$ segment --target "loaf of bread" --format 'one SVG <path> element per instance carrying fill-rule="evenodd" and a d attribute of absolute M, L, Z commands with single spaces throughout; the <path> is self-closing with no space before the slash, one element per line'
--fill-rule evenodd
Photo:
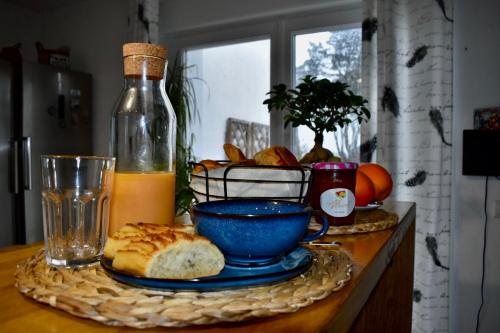
<path fill-rule="evenodd" d="M 224 267 L 224 257 L 217 247 L 204 237 L 195 235 L 191 226 L 172 227 L 142 223 L 134 225 L 127 224 L 109 238 L 105 247 L 104 256 L 113 260 L 112 265 L 115 269 L 134 275 L 154 278 L 177 279 L 189 279 L 217 275 Z"/>
<path fill-rule="evenodd" d="M 274 146 L 269 148 L 268 148 L 256 153 L 255 157 L 254 157 L 258 165 L 288 166 L 302 166 L 297 160 L 295 156 L 285 147 L 281 146 Z"/>

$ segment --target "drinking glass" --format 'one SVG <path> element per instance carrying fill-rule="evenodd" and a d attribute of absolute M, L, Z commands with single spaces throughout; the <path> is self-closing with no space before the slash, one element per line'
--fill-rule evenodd
<path fill-rule="evenodd" d="M 43 221 L 46 256 L 47 264 L 54 266 L 62 266 L 66 267 L 83 266 L 97 262 L 102 254 L 107 233 L 109 209 L 114 172 L 115 158 L 111 157 L 52 155 L 41 155 L 42 171 L 42 193 Z"/>

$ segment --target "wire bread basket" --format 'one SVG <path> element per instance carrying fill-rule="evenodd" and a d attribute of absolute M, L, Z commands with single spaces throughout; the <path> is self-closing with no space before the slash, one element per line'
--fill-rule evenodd
<path fill-rule="evenodd" d="M 307 166 L 279 166 L 257 165 L 233 165 L 226 161 L 216 161 L 226 166 L 209 170 L 202 163 L 190 162 L 191 167 L 200 167 L 202 171 L 192 174 L 190 186 L 198 202 L 247 198 L 272 199 L 301 202 L 306 198 L 311 182 L 311 168 Z"/>

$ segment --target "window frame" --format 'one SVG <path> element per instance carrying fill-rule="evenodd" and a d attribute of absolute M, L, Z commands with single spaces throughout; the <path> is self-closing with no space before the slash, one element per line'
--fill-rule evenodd
<path fill-rule="evenodd" d="M 173 32 L 161 35 L 161 42 L 169 46 L 169 54 L 184 56 L 186 50 L 217 46 L 270 38 L 271 47 L 270 82 L 270 89 L 274 84 L 285 83 L 291 88 L 295 74 L 295 64 L 294 39 L 297 34 L 327 30 L 331 31 L 361 26 L 362 16 L 361 3 L 340 4 L 333 2 L 331 8 L 319 10 L 315 10 L 281 15 L 277 14 L 269 17 L 250 19 L 224 24 L 215 24 L 203 27 Z M 293 148 L 293 131 L 291 127 L 284 128 L 283 112 L 270 112 L 270 119 L 271 145 L 282 145 L 289 148 Z"/>

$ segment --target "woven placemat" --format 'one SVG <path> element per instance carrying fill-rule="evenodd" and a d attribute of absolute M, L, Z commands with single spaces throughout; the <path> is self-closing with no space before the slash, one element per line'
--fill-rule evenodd
<path fill-rule="evenodd" d="M 100 265 L 76 269 L 65 269 L 51 268 L 46 264 L 44 251 L 40 250 L 37 254 L 18 264 L 16 272 L 16 287 L 27 296 L 80 317 L 89 318 L 108 325 L 144 328 L 157 326 L 172 327 L 241 321 L 251 318 L 271 316 L 282 313 L 294 312 L 301 308 L 326 297 L 331 293 L 342 288 L 350 278 L 352 264 L 350 258 L 342 251 L 320 250 L 314 252 L 315 258 L 310 270 L 288 281 L 270 285 L 212 292 L 159 291 L 132 287 L 120 283 L 108 277 Z"/>
<path fill-rule="evenodd" d="M 368 211 L 355 211 L 355 220 L 354 224 L 345 226 L 330 226 L 327 235 L 341 235 L 363 233 L 378 231 L 390 228 L 398 224 L 399 218 L 397 214 L 383 210 L 381 208 Z M 313 230 L 321 230 L 321 225 L 317 223 L 314 217 L 311 221 L 309 228 Z"/>

